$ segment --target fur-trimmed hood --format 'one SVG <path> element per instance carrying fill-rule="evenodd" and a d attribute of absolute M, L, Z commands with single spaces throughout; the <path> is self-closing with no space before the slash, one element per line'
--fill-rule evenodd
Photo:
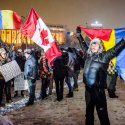
<path fill-rule="evenodd" d="M 92 44 L 96 43 L 97 44 L 99 45 L 99 49 L 98 53 L 101 53 L 103 50 L 104 49 L 101 41 L 99 38 L 94 38 L 96 39 L 93 39 L 90 43 L 89 47 L 87 51 L 88 52 L 86 53 L 91 55 L 92 53 L 91 48 Z"/>

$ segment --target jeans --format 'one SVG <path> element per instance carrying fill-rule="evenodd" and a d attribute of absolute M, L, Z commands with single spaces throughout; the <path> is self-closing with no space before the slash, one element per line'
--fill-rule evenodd
<path fill-rule="evenodd" d="M 32 83 L 31 80 L 28 80 L 28 84 L 29 88 L 28 87 L 29 97 L 29 102 L 32 102 L 30 103 L 34 102 L 35 97 L 35 93 L 36 83 Z"/>
<path fill-rule="evenodd" d="M 73 92 L 73 86 L 71 84 L 71 77 L 70 76 L 66 76 L 65 80 L 69 89 L 69 92 Z"/>
<path fill-rule="evenodd" d="M 75 72 L 72 73 L 72 74 L 74 82 L 74 86 L 72 87 L 77 88 L 78 88 L 78 81 L 77 83 L 78 79 L 79 72 L 77 71 Z"/>
<path fill-rule="evenodd" d="M 69 69 L 67 77 L 70 77 L 71 78 L 72 77 L 74 82 L 73 89 L 75 88 L 79 88 L 78 87 L 77 79 L 78 81 L 77 76 L 72 69 Z M 69 81 L 70 81 L 70 84 L 71 84 L 71 81 L 69 79 L 69 78 L 65 81 Z M 68 83 L 67 85 L 70 87 L 69 82 Z"/>

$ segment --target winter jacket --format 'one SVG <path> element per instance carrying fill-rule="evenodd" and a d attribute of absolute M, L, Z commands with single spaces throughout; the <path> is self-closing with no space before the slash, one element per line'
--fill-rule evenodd
<path fill-rule="evenodd" d="M 48 62 L 45 55 L 42 55 L 42 58 L 40 60 L 39 66 L 40 78 L 48 78 L 51 74 L 49 70 L 49 67 Z"/>
<path fill-rule="evenodd" d="M 85 60 L 85 62 L 83 74 L 83 81 L 86 85 L 87 86 L 91 88 L 92 87 L 106 88 L 106 84 L 107 70 L 109 62 L 112 58 L 118 55 L 125 47 L 125 42 L 123 38 L 118 44 L 111 49 L 107 51 L 104 51 L 100 53 L 94 53 L 90 55 L 86 53 Z M 77 36 L 77 37 L 84 52 L 87 52 L 88 47 L 87 46 L 82 37 L 81 34 Z"/>
<path fill-rule="evenodd" d="M 16 56 L 16 58 L 15 59 L 20 68 L 23 73 L 24 71 L 25 60 L 23 56 Z"/>
<path fill-rule="evenodd" d="M 38 69 L 36 63 L 36 61 L 34 57 L 30 55 L 28 59 L 26 60 L 25 64 L 24 73 L 25 79 L 29 80 L 34 79 L 36 79 L 38 73 Z"/>
<path fill-rule="evenodd" d="M 58 57 L 54 60 L 53 73 L 54 79 L 61 79 L 65 77 L 66 75 L 66 66 L 64 65 L 64 61 L 62 56 L 59 57 Z"/>

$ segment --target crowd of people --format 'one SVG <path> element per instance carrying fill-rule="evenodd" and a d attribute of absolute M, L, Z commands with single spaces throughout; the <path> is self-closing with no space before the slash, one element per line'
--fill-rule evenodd
<path fill-rule="evenodd" d="M 0 48 L 0 64 L 1 66 L 15 59 L 24 75 L 24 80 L 26 80 L 28 84 L 28 91 L 29 99 L 25 106 L 33 105 L 35 100 L 36 80 L 41 80 L 41 84 L 40 93 L 39 99 L 44 100 L 47 96 L 52 94 L 53 87 L 53 83 L 55 83 L 56 93 L 56 100 L 59 101 L 63 100 L 64 92 L 63 94 L 64 88 L 64 83 L 66 82 L 69 91 L 65 97 L 69 98 L 73 97 L 73 91 L 78 91 L 78 75 L 79 77 L 81 66 L 83 69 L 83 81 L 85 85 L 85 90 L 86 112 L 86 120 L 85 125 L 94 125 L 94 107 L 96 107 L 97 112 L 101 125 L 111 125 L 108 117 L 107 104 L 105 92 L 106 87 L 110 98 L 119 98 L 115 93 L 116 89 L 115 87 L 118 74 L 116 70 L 111 61 L 111 59 L 119 54 L 125 47 L 125 40 L 123 39 L 114 47 L 107 51 L 103 51 L 103 46 L 100 39 L 96 38 L 91 41 L 88 46 L 82 36 L 80 27 L 77 27 L 76 32 L 77 37 L 79 41 L 81 47 L 81 51 L 71 47 L 65 48 L 60 48 L 62 55 L 54 59 L 52 65 L 49 64 L 47 60 L 44 52 L 42 49 L 38 51 L 31 49 L 25 49 L 24 51 L 21 49 L 15 49 L 10 53 L 3 47 Z M 0 73 L 0 106 L 5 106 L 5 103 L 9 103 L 12 102 L 11 91 L 12 84 L 15 78 L 5 83 L 4 77 Z M 14 97 L 18 97 L 18 91 L 15 91 Z M 24 90 L 21 90 L 21 96 L 24 97 Z"/>
<path fill-rule="evenodd" d="M 36 50 L 33 48 L 28 48 L 24 50 L 20 48 L 13 47 L 12 51 L 11 52 L 7 50 L 9 48 L 1 46 L 0 51 L 0 64 L 1 66 L 13 60 L 15 60 L 19 66 L 21 70 L 21 71 L 24 75 L 24 81 L 27 81 L 28 85 L 28 93 L 29 99 L 27 103 L 26 102 L 26 106 L 32 105 L 34 103 L 35 97 L 36 81 L 39 80 L 41 81 L 41 88 L 39 88 L 40 92 L 39 100 L 40 99 L 44 100 L 47 96 L 52 94 L 53 87 L 53 83 L 55 83 L 56 93 L 57 97 L 57 101 L 61 101 L 63 98 L 64 82 L 66 82 L 68 87 L 69 91 L 66 96 L 67 97 L 73 97 L 73 91 L 78 91 L 78 83 L 77 85 L 78 76 L 80 72 L 80 68 L 82 67 L 83 63 L 82 52 L 74 48 L 61 48 L 62 56 L 58 57 L 53 61 L 53 65 L 50 65 L 47 60 L 45 54 L 43 50 Z M 1 82 L 0 91 L 0 106 L 5 106 L 6 103 L 10 103 L 14 100 L 12 99 L 18 97 L 19 93 L 18 91 L 13 91 L 14 95 L 10 92 L 12 92 L 12 87 L 14 87 L 15 79 L 17 78 L 14 78 L 7 82 L 5 80 L 1 73 L 0 74 L 0 84 Z M 21 96 L 24 97 L 24 90 L 21 90 Z"/>

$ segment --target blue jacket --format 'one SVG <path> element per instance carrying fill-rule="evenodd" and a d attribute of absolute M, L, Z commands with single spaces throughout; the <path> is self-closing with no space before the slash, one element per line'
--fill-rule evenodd
<path fill-rule="evenodd" d="M 34 79 L 36 79 L 38 70 L 37 69 L 36 60 L 31 54 L 28 59 L 27 59 L 25 63 L 24 74 L 25 79 L 29 80 Z"/>

